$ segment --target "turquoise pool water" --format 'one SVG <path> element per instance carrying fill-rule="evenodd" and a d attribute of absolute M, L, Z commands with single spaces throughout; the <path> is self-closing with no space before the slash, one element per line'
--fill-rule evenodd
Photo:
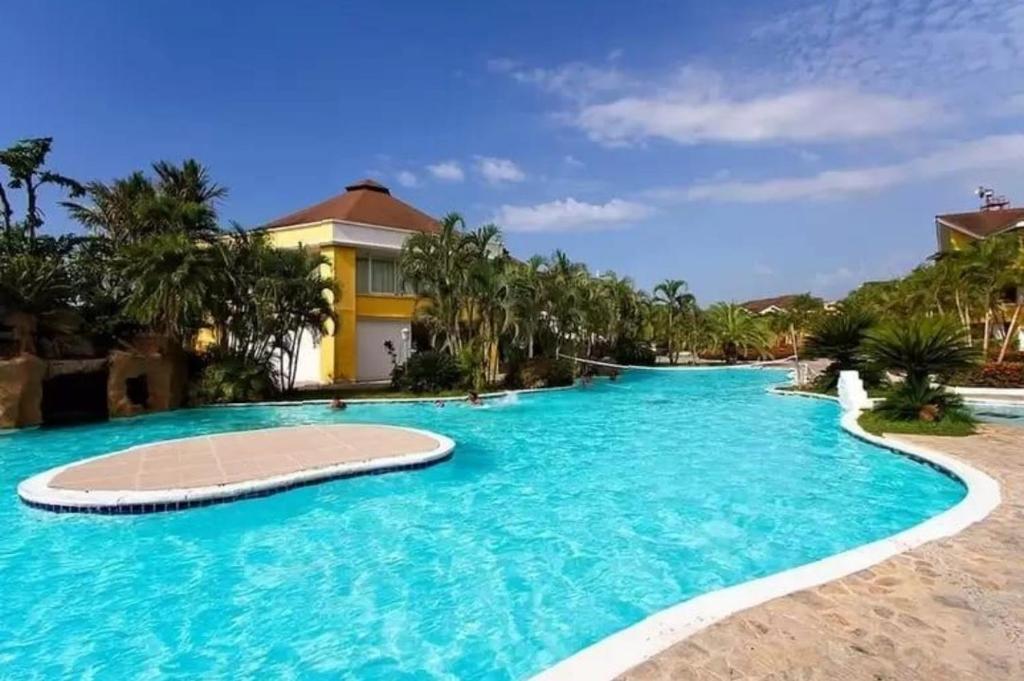
<path fill-rule="evenodd" d="M 372 405 L 335 413 L 323 406 L 226 408 L 185 411 L 100 425 L 0 435 L 0 677 L 16 679 L 204 678 L 521 679 L 663 608 L 702 593 L 802 564 L 902 530 L 957 503 L 965 490 L 945 475 L 841 434 L 834 403 L 765 394 L 784 373 L 744 370 L 636 374 L 583 389 L 522 396 L 487 406 Z M 165 438 L 287 424 L 336 421 L 394 423 L 446 433 L 458 442 L 453 460 L 425 470 L 337 481 L 258 499 L 175 513 L 124 517 L 49 514 L 23 506 L 16 498 L 15 485 L 30 474 L 79 458 Z"/>

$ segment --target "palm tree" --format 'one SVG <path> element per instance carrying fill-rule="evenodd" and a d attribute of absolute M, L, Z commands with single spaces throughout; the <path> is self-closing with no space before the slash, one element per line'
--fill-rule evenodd
<path fill-rule="evenodd" d="M 506 313 L 513 332 L 513 341 L 517 343 L 523 339 L 526 341 L 527 357 L 531 359 L 535 356 L 535 339 L 541 326 L 545 300 L 542 279 L 543 257 L 535 256 L 524 263 L 509 263 L 508 294 L 504 301 L 509 308 Z"/>
<path fill-rule="evenodd" d="M 405 240 L 400 257 L 400 267 L 405 281 L 410 284 L 416 294 L 428 302 L 428 309 L 420 314 L 433 316 L 444 335 L 443 348 L 455 356 L 461 348 L 461 338 L 459 330 L 459 318 L 463 308 L 469 257 L 472 246 L 464 233 L 466 223 L 458 213 L 450 213 L 442 218 L 439 232 L 434 234 L 418 233 Z"/>
<path fill-rule="evenodd" d="M 81 196 L 85 189 L 77 181 L 46 168 L 46 160 L 52 148 L 53 139 L 49 137 L 23 139 L 0 152 L 0 164 L 6 167 L 9 176 L 8 187 L 12 189 L 22 189 L 25 193 L 25 218 L 22 226 L 31 241 L 35 241 L 37 230 L 44 224 L 43 215 L 39 205 L 39 192 L 45 186 L 56 186 L 65 190 L 73 197 Z M 10 232 L 14 225 L 12 218 L 13 213 L 9 199 L 4 192 L 0 189 L 0 215 L 2 215 L 5 232 Z"/>
<path fill-rule="evenodd" d="M 187 159 L 179 167 L 164 160 L 153 164 L 154 179 L 147 178 L 143 173 L 137 172 L 108 184 L 101 182 L 90 182 L 84 188 L 84 193 L 89 199 L 90 203 L 63 202 L 71 216 L 96 234 L 109 238 L 120 246 L 153 235 L 174 231 L 181 231 L 196 239 L 212 240 L 218 233 L 216 204 L 227 195 L 227 190 L 213 182 L 207 169 L 193 159 Z"/>
<path fill-rule="evenodd" d="M 582 304 L 589 275 L 584 264 L 572 262 L 562 250 L 556 250 L 549 261 L 544 275 L 545 295 L 548 302 L 548 320 L 556 341 L 556 354 L 561 352 L 565 344 L 572 340 L 578 340 L 583 320 Z"/>
<path fill-rule="evenodd" d="M 1011 251 L 1012 255 L 1000 278 L 1000 284 L 1006 289 L 1012 291 L 1014 298 L 1014 308 L 1006 329 L 997 359 L 997 363 L 1003 363 L 1011 341 L 1017 336 L 1021 321 L 1022 310 L 1024 310 L 1024 235 L 1011 234 L 997 237 L 1005 243 L 1005 248 Z"/>
<path fill-rule="evenodd" d="M 122 256 L 122 266 L 129 289 L 126 311 L 143 324 L 160 334 L 178 341 L 187 341 L 204 323 L 207 309 L 206 300 L 219 272 L 216 268 L 212 250 L 199 245 L 183 232 L 173 232 L 155 236 L 127 247 Z"/>
<path fill-rule="evenodd" d="M 73 284 L 60 258 L 31 252 L 0 253 L 0 320 L 13 327 L 19 353 L 36 353 L 38 335 L 40 326 L 46 326 L 59 331 L 65 330 L 71 326 L 70 303 L 75 293 Z"/>
<path fill-rule="evenodd" d="M 947 395 L 941 387 L 933 389 L 932 382 L 933 378 L 940 382 L 953 371 L 973 366 L 977 360 L 977 351 L 967 343 L 958 323 L 939 317 L 918 317 L 887 324 L 868 332 L 864 345 L 866 354 L 881 366 L 904 373 L 904 382 L 892 390 L 879 410 L 895 418 L 918 418 L 924 420 L 937 420 L 955 412 L 961 404 L 955 396 Z"/>
<path fill-rule="evenodd" d="M 806 332 L 815 319 L 823 310 L 823 301 L 819 298 L 813 297 L 808 292 L 796 296 L 790 301 L 785 310 L 778 314 L 778 321 L 782 326 L 788 338 L 789 343 L 793 350 L 794 360 L 799 362 L 799 348 Z"/>
<path fill-rule="evenodd" d="M 675 348 L 675 342 L 677 335 L 676 321 L 695 305 L 695 299 L 693 295 L 687 292 L 687 284 L 684 280 L 668 279 L 654 287 L 654 302 L 665 307 L 667 315 L 665 333 L 665 338 L 669 360 L 672 365 L 676 364 L 678 359 L 678 353 Z"/>
<path fill-rule="evenodd" d="M 805 340 L 805 352 L 812 357 L 828 358 L 832 361 L 823 374 L 824 380 L 822 387 L 826 390 L 836 389 L 840 372 L 846 370 L 855 370 L 860 371 L 866 384 L 876 383 L 878 377 L 868 369 L 861 354 L 860 350 L 868 331 L 875 323 L 874 317 L 863 311 L 855 308 L 841 310 L 834 314 L 821 315 L 814 323 Z"/>
<path fill-rule="evenodd" d="M 762 352 L 768 344 L 768 335 L 761 319 L 756 317 L 745 308 L 734 303 L 718 303 L 707 309 L 707 319 L 710 335 L 715 345 L 723 354 L 728 364 L 736 364 L 740 352 L 746 353 L 753 351 Z"/>

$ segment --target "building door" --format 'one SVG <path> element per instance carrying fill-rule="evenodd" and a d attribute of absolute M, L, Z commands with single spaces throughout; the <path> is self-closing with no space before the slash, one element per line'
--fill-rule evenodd
<path fill-rule="evenodd" d="M 390 376 L 392 365 L 391 359 L 385 347 L 385 342 L 390 341 L 393 346 L 399 362 L 404 361 L 408 354 L 409 332 L 410 322 L 406 320 L 359 318 L 357 322 L 357 381 L 372 381 L 387 380 Z"/>

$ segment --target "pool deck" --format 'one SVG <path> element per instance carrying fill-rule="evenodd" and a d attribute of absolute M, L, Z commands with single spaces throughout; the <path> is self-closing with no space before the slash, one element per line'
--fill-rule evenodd
<path fill-rule="evenodd" d="M 950 454 L 996 478 L 1002 490 L 1002 503 L 985 519 L 954 536 L 923 545 L 842 579 L 779 598 L 736 614 L 668 648 L 619 678 L 630 681 L 809 680 L 938 681 L 1024 679 L 1024 429 L 1001 426 L 983 426 L 978 435 L 962 438 L 901 435 L 886 438 L 919 445 Z"/>
<path fill-rule="evenodd" d="M 210 435 L 144 445 L 56 468 L 26 480 L 19 487 L 19 495 L 29 504 L 55 510 L 91 512 L 115 512 L 128 507 L 137 512 L 167 510 L 255 496 L 323 480 L 360 474 L 421 467 L 448 457 L 455 445 L 450 439 L 426 431 L 390 426 L 347 424 L 297 426 Z"/>

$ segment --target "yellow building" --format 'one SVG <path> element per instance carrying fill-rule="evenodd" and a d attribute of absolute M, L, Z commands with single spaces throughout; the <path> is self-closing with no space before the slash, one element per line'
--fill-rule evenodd
<path fill-rule="evenodd" d="M 936 231 L 939 252 L 963 249 L 971 243 L 1018 229 L 1024 228 L 1024 208 L 1011 208 L 1003 204 L 998 204 L 998 207 L 987 206 L 973 212 L 938 215 L 935 219 Z"/>
<path fill-rule="evenodd" d="M 411 324 L 417 302 L 401 281 L 398 258 L 402 245 L 409 236 L 418 232 L 436 233 L 440 226 L 433 218 L 392 196 L 387 187 L 368 179 L 349 185 L 344 193 L 273 221 L 261 228 L 277 247 L 287 248 L 302 245 L 317 248 L 326 257 L 330 274 L 338 286 L 339 294 L 333 302 L 338 324 L 318 344 L 309 339 L 300 347 L 297 383 L 304 384 L 385 380 L 390 375 L 391 361 L 384 344 L 390 340 L 400 360 L 408 356 L 410 349 Z"/>

